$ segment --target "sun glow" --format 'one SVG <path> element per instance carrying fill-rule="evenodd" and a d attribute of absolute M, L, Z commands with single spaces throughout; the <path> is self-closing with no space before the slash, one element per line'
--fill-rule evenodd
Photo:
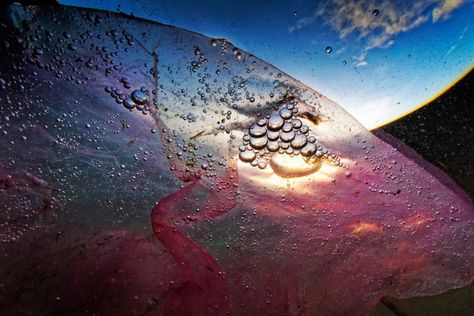
<path fill-rule="evenodd" d="M 310 194 L 312 191 L 311 183 L 325 184 L 333 182 L 338 173 L 346 172 L 344 168 L 335 165 L 329 162 L 322 162 L 319 168 L 313 172 L 313 173 L 298 177 L 286 178 L 279 175 L 270 167 L 261 170 L 239 160 L 238 167 L 240 176 L 245 175 L 246 180 L 258 186 L 268 190 L 277 191 L 290 187 L 296 190 L 301 194 Z M 300 170 L 304 168 L 300 164 L 306 164 L 302 158 L 298 156 L 291 157 L 289 155 L 285 160 L 287 164 L 286 168 Z M 346 165 L 349 161 L 340 161 Z"/>

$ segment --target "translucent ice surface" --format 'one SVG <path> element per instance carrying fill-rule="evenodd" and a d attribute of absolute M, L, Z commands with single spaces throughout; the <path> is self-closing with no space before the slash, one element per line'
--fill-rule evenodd
<path fill-rule="evenodd" d="M 384 295 L 402 298 L 435 294 L 471 283 L 474 276 L 474 215 L 471 202 L 452 180 L 394 139 L 369 132 L 337 104 L 224 39 L 213 39 L 167 25 L 104 12 L 56 6 L 25 7 L 13 5 L 4 10 L 0 35 L 0 252 L 0 304 L 8 314 L 187 315 L 367 315 Z"/>

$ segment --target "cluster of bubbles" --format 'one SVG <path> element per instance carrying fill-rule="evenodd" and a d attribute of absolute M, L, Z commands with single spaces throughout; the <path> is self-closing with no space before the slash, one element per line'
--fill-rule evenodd
<path fill-rule="evenodd" d="M 331 160 L 337 165 L 341 165 L 338 157 L 323 146 L 318 143 L 316 136 L 310 133 L 309 127 L 302 122 L 298 117 L 297 100 L 290 100 L 265 117 L 260 119 L 247 130 L 243 137 L 243 142 L 239 147 L 239 157 L 241 161 L 249 163 L 253 166 L 257 166 L 261 169 L 265 169 L 274 153 L 285 154 L 292 156 L 301 155 L 307 163 L 315 163 L 324 158 Z"/>
<path fill-rule="evenodd" d="M 200 69 L 202 65 L 206 64 L 208 61 L 205 57 L 202 51 L 199 47 L 195 47 L 194 49 L 195 61 L 194 59 L 191 63 L 191 65 L 189 68 L 192 72 L 196 72 Z"/>
<path fill-rule="evenodd" d="M 106 86 L 105 91 L 111 95 L 115 100 L 116 103 L 121 104 L 126 108 L 130 110 L 136 109 L 143 112 L 143 114 L 147 114 L 149 112 L 148 101 L 148 97 L 146 89 L 142 87 L 143 88 L 133 90 L 130 94 L 124 92 L 119 89 L 108 86 Z"/>
<path fill-rule="evenodd" d="M 210 42 L 211 47 L 217 47 L 220 43 L 221 54 L 224 55 L 228 53 L 228 46 L 229 42 L 225 39 L 219 39 L 221 40 L 213 39 Z M 235 55 L 237 51 L 233 50 L 234 55 Z"/>
<path fill-rule="evenodd" d="M 201 67 L 207 63 L 208 63 L 208 59 L 205 56 L 201 48 L 194 46 L 194 52 L 195 58 L 191 63 L 191 64 L 188 69 L 193 72 L 197 72 Z M 232 53 L 234 56 L 236 60 L 240 61 L 242 58 L 242 54 L 238 49 L 234 47 L 232 51 Z M 227 40 L 221 40 L 221 45 L 222 54 L 226 54 L 227 52 Z M 210 46 L 213 47 L 217 47 L 219 43 L 217 39 L 212 39 L 210 42 Z M 221 70 L 217 70 L 216 73 L 219 74 Z"/>

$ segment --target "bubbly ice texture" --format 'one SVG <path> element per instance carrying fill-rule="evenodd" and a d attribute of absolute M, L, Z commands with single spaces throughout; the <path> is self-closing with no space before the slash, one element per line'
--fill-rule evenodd
<path fill-rule="evenodd" d="M 474 214 L 471 202 L 452 180 L 398 142 L 369 132 L 337 104 L 266 63 L 222 39 L 213 39 L 174 27 L 111 13 L 57 6 L 23 7 L 14 4 L 3 11 L 1 38 L 0 87 L 0 250 L 3 255 L 0 265 L 0 304 L 11 314 L 75 314 L 254 315 L 366 315 L 384 295 L 402 298 L 435 294 L 471 283 L 474 276 Z M 301 120 L 286 128 L 277 115 L 288 123 Z M 282 133 L 296 133 L 286 141 Z"/>

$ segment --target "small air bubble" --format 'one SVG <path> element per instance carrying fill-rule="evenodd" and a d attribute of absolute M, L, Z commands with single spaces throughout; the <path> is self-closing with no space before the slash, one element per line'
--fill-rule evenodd
<path fill-rule="evenodd" d="M 251 150 L 245 150 L 247 151 L 240 152 L 239 157 L 243 162 L 250 162 L 254 160 L 256 156 L 254 152 Z"/>
<path fill-rule="evenodd" d="M 258 168 L 263 169 L 265 169 L 267 165 L 267 161 L 263 159 L 259 159 L 257 163 Z"/>
<path fill-rule="evenodd" d="M 142 91 L 137 89 L 138 90 L 133 91 L 131 96 L 134 102 L 141 105 L 145 104 L 147 101 L 147 97 Z"/>
<path fill-rule="evenodd" d="M 123 102 L 123 105 L 128 109 L 133 109 L 136 105 L 132 99 L 133 98 L 128 97 L 127 96 Z"/>

